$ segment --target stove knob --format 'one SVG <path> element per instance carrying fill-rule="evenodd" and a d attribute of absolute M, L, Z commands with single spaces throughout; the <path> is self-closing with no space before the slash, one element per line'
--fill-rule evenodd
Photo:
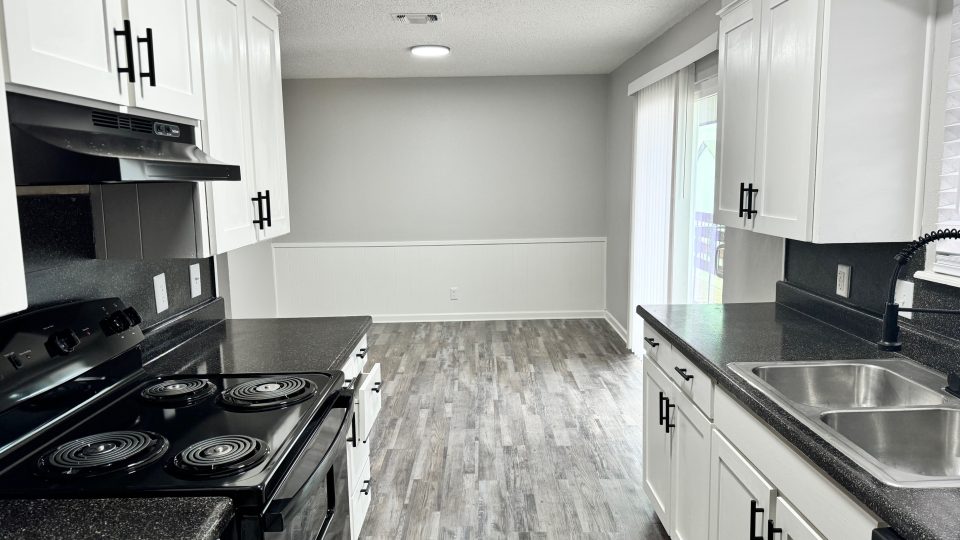
<path fill-rule="evenodd" d="M 116 311 L 101 322 L 101 326 L 107 336 L 120 333 L 131 327 L 131 321 L 127 315 L 121 311 Z"/>
<path fill-rule="evenodd" d="M 124 308 L 123 312 L 129 320 L 131 326 L 139 326 L 142 322 L 142 318 L 136 310 L 132 307 L 129 307 L 125 309 Z"/>
<path fill-rule="evenodd" d="M 74 331 L 69 329 L 56 332 L 50 337 L 46 343 L 46 347 L 51 356 L 66 355 L 74 351 L 80 343 L 80 339 Z"/>

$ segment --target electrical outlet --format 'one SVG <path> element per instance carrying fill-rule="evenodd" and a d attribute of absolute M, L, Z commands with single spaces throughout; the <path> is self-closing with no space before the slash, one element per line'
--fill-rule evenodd
<path fill-rule="evenodd" d="M 167 287 L 166 283 L 165 274 L 162 273 L 153 277 L 154 284 L 157 313 L 161 313 L 169 308 L 168 300 Z"/>
<path fill-rule="evenodd" d="M 914 287 L 914 283 L 906 280 L 898 280 L 896 285 L 894 301 L 898 304 L 900 308 L 913 308 Z M 913 319 L 913 312 L 900 312 L 900 316 Z"/>
<path fill-rule="evenodd" d="M 459 300 L 459 288 L 457 287 L 451 287 L 449 291 L 449 298 L 451 301 L 455 301 Z"/>
<path fill-rule="evenodd" d="M 845 298 L 849 298 L 851 274 L 852 268 L 848 265 L 839 264 L 837 269 L 836 288 L 836 294 Z"/>
<path fill-rule="evenodd" d="M 201 285 L 200 267 L 199 263 L 190 265 L 190 278 L 191 294 L 191 298 L 195 298 L 201 295 Z"/>

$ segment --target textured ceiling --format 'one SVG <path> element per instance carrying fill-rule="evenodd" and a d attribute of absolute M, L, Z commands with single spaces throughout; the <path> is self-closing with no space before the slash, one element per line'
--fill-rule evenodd
<path fill-rule="evenodd" d="M 284 78 L 410 77 L 569 74 L 607 74 L 672 25 L 707 1 L 704 0 L 405 0 L 278 0 L 281 11 L 281 45 Z M 442 59 L 413 58 L 407 50 L 415 44 L 442 44 L 452 47 L 452 54 Z M 442 19 L 438 24 L 411 25 L 394 22 L 391 13 L 417 13 L 440 12 Z"/>

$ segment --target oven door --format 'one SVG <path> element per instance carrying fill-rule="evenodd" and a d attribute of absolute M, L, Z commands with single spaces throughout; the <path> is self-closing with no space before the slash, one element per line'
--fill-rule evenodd
<path fill-rule="evenodd" d="M 260 518 L 264 540 L 349 540 L 350 530 L 346 445 L 346 434 L 352 423 L 354 411 L 352 393 L 345 392 L 339 398 L 297 459 Z"/>

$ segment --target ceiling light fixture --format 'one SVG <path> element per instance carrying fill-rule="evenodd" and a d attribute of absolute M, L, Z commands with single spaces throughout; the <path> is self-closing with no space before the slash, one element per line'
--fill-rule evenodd
<path fill-rule="evenodd" d="M 439 45 L 419 45 L 417 46 L 411 47 L 410 51 L 414 56 L 423 57 L 428 57 L 433 58 L 447 56 L 450 52 L 450 47 Z"/>

